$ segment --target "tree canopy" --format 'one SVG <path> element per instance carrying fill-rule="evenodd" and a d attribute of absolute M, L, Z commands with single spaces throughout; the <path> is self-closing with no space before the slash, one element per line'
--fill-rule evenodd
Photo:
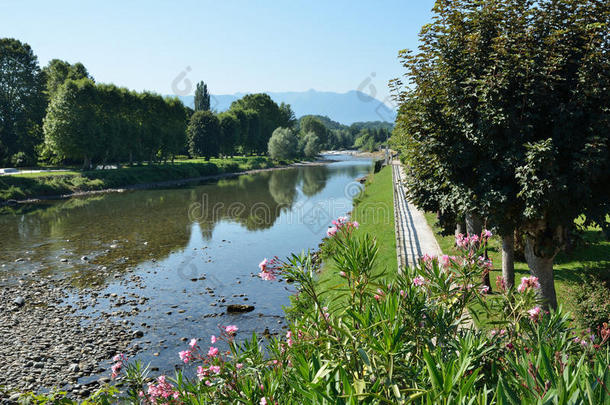
<path fill-rule="evenodd" d="M 407 71 L 408 87 L 398 80 L 393 83 L 399 91 L 400 109 L 393 144 L 402 151 L 408 165 L 407 187 L 411 198 L 421 208 L 440 211 L 449 217 L 475 213 L 497 228 L 501 234 L 510 234 L 517 227 L 526 233 L 526 257 L 531 270 L 541 280 L 543 296 L 552 307 L 556 304 L 551 262 L 563 244 L 566 230 L 573 228 L 575 218 L 585 213 L 587 222 L 607 226 L 610 176 L 609 144 L 610 109 L 610 12 L 607 4 L 591 0 L 541 1 L 516 0 L 475 2 L 459 0 L 450 2 L 436 2 L 433 23 L 423 28 L 420 37 L 422 44 L 417 54 L 402 50 L 400 56 Z"/>
<path fill-rule="evenodd" d="M 0 38 L 0 164 L 13 164 L 19 156 L 23 156 L 28 163 L 35 160 L 35 148 L 42 140 L 41 122 L 45 112 L 44 85 L 44 76 L 41 71 L 37 59 L 29 45 L 23 43 L 15 39 L 7 38 Z"/>

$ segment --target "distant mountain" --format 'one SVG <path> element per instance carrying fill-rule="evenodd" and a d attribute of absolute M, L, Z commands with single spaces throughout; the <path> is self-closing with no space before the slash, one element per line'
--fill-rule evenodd
<path fill-rule="evenodd" d="M 282 102 L 290 104 L 297 117 L 305 115 L 319 115 L 326 116 L 333 120 L 346 125 L 356 122 L 379 121 L 394 122 L 396 114 L 391 108 L 377 99 L 358 91 L 353 90 L 346 93 L 324 92 L 311 90 L 303 92 L 266 92 L 278 104 Z M 229 109 L 232 102 L 244 96 L 246 93 L 238 93 L 231 95 L 211 95 L 211 108 L 220 112 Z M 194 96 L 181 96 L 180 98 L 186 106 L 194 107 Z"/>

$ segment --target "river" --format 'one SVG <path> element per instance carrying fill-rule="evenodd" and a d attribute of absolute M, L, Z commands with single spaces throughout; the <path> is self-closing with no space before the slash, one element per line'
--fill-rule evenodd
<path fill-rule="evenodd" d="M 136 357 L 165 373 L 180 364 L 177 352 L 186 348 L 185 338 L 200 338 L 207 342 L 221 325 L 235 324 L 240 328 L 238 336 L 247 337 L 254 331 L 261 333 L 266 329 L 273 333 L 282 333 L 284 325 L 282 306 L 288 305 L 292 288 L 289 284 L 266 282 L 257 277 L 257 264 L 265 257 L 284 257 L 293 252 L 317 248 L 332 220 L 352 210 L 352 199 L 362 186 L 354 180 L 372 171 L 372 161 L 333 155 L 335 162 L 325 165 L 275 170 L 176 189 L 158 189 L 107 194 L 43 203 L 0 215 L 0 281 L 5 285 L 31 279 L 48 277 L 67 279 L 79 294 L 74 294 L 73 302 L 80 300 L 80 312 L 93 314 L 106 313 L 144 335 L 131 343 L 141 349 Z M 254 305 L 254 311 L 241 314 L 228 314 L 225 307 L 230 304 Z M 83 305 L 81 296 L 96 292 L 92 305 Z"/>

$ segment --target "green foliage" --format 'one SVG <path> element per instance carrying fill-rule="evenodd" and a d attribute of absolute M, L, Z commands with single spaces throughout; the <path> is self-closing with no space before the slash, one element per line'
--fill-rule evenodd
<path fill-rule="evenodd" d="M 400 92 L 400 111 L 392 144 L 401 151 L 408 166 L 407 187 L 411 200 L 425 210 L 441 212 L 441 218 L 454 218 L 475 212 L 503 235 L 510 234 L 516 229 L 522 230 L 531 249 L 526 249 L 531 270 L 545 279 L 545 293 L 553 306 L 552 261 L 564 241 L 565 230 L 573 226 L 573 220 L 584 212 L 588 222 L 602 225 L 608 212 L 610 172 L 609 135 L 606 129 L 610 123 L 610 92 L 599 91 L 610 86 L 610 41 L 610 9 L 594 0 L 477 2 L 461 1 L 437 3 L 433 22 L 422 29 L 420 36 L 422 44 L 417 54 L 400 51 L 410 86 L 402 86 L 400 79 L 393 82 Z"/>
<path fill-rule="evenodd" d="M 216 115 L 209 111 L 196 111 L 191 118 L 187 128 L 187 134 L 190 154 L 195 157 L 200 156 L 204 157 L 208 160 L 212 157 L 218 156 L 220 149 L 220 122 Z"/>
<path fill-rule="evenodd" d="M 318 119 L 312 116 L 305 116 L 300 121 L 300 129 L 302 133 L 306 134 L 311 132 L 318 137 L 320 143 L 322 148 L 326 147 L 328 140 L 328 134 L 329 132 L 325 125 Z"/>
<path fill-rule="evenodd" d="M 194 111 L 210 111 L 210 95 L 208 91 L 207 84 L 202 81 L 197 83 L 194 97 Z"/>
<path fill-rule="evenodd" d="M 45 110 L 44 83 L 44 75 L 41 71 L 37 59 L 29 45 L 23 43 L 15 39 L 7 38 L 0 38 L 0 165 L 9 165 L 12 157 L 20 152 L 26 155 L 28 160 L 35 160 L 36 153 L 35 148 L 41 141 L 42 137 L 41 122 Z"/>
<path fill-rule="evenodd" d="M 319 138 L 312 132 L 308 132 L 302 139 L 303 147 L 303 153 L 305 157 L 311 158 L 315 157 L 319 154 L 321 150 L 321 146 Z"/>
<path fill-rule="evenodd" d="M 93 81 L 93 79 L 85 67 L 82 63 L 69 64 L 68 62 L 57 59 L 53 59 L 43 68 L 46 84 L 46 95 L 49 100 L 53 97 L 60 87 L 62 85 L 68 80 L 72 80 L 76 81 L 82 79 L 89 79 Z"/>
<path fill-rule="evenodd" d="M 277 128 L 273 133 L 268 145 L 268 152 L 270 157 L 277 160 L 289 160 L 299 155 L 298 146 L 298 137 L 290 128 Z"/>
<path fill-rule="evenodd" d="M 269 95 L 261 93 L 249 94 L 231 104 L 230 110 L 253 110 L 258 114 L 257 118 L 251 120 L 248 126 L 251 130 L 248 137 L 249 141 L 249 146 L 253 152 L 260 153 L 265 153 L 270 139 L 274 130 L 279 127 L 290 127 L 292 118 L 290 107 L 286 105 L 282 109 L 273 101 Z"/>
<path fill-rule="evenodd" d="M 114 161 L 140 161 L 147 160 L 151 162 L 164 161 L 180 152 L 185 145 L 186 110 L 177 98 L 164 98 L 158 95 L 146 92 L 138 94 L 113 85 L 97 84 L 86 78 L 76 81 L 68 80 L 56 90 L 50 102 L 44 122 L 46 156 L 55 163 L 83 161 L 84 168 L 90 168 L 95 161 L 103 164 Z"/>
<path fill-rule="evenodd" d="M 610 289 L 607 281 L 598 276 L 589 276 L 581 283 L 575 287 L 574 302 L 575 309 L 574 311 L 575 319 L 581 328 L 597 331 L 606 323 L 610 322 Z"/>
<path fill-rule="evenodd" d="M 241 129 L 240 128 L 240 122 L 235 114 L 229 111 L 218 114 L 220 129 L 220 151 L 223 155 L 228 156 L 234 154 L 239 141 Z"/>

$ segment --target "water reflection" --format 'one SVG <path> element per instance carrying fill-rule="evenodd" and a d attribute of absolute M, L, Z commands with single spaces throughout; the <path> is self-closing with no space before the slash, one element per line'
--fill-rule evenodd
<path fill-rule="evenodd" d="M 0 263 L 3 263 L 4 276 L 37 270 L 41 275 L 66 273 L 73 277 L 76 285 L 105 284 L 111 273 L 135 266 L 146 261 L 162 261 L 173 252 L 186 248 L 193 236 L 194 228 L 201 236 L 202 242 L 210 241 L 218 224 L 223 221 L 237 223 L 247 231 L 259 231 L 272 228 L 283 213 L 287 215 L 286 221 L 298 222 L 297 216 L 303 216 L 303 206 L 319 197 L 323 202 L 330 194 L 340 196 L 344 183 L 369 170 L 369 162 L 354 162 L 262 172 L 187 188 L 138 191 L 94 196 L 38 205 L 36 210 L 24 213 L 24 209 L 0 216 Z M 326 196 L 322 195 L 330 178 L 340 179 L 341 184 Z M 25 258 L 27 262 L 15 263 L 16 258 Z M 300 210 L 294 209 L 298 200 Z M 195 222 L 199 225 L 195 228 L 191 225 Z M 327 218 L 322 218 L 323 227 Z"/>

